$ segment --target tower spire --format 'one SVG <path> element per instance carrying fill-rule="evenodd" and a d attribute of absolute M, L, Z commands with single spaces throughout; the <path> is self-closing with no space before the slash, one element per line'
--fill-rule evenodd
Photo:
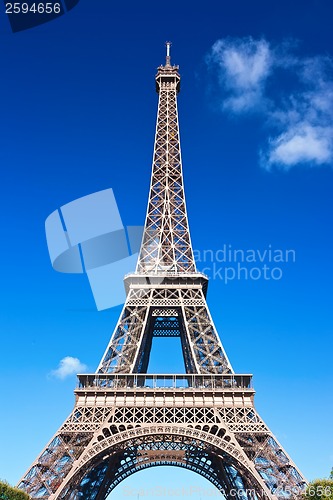
<path fill-rule="evenodd" d="M 171 60 L 170 54 L 170 50 L 172 43 L 169 41 L 168 41 L 165 43 L 166 47 L 166 66 L 171 66 L 170 62 Z"/>

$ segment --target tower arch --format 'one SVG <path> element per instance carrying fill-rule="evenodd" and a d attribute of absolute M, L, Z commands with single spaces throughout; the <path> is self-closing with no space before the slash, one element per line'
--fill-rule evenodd
<path fill-rule="evenodd" d="M 255 468 L 251 466 L 239 446 L 227 432 L 222 439 L 207 432 L 175 425 L 176 426 L 152 426 L 118 433 L 116 439 L 111 436 L 96 441 L 76 465 L 51 498 L 57 500 L 67 499 L 72 500 L 82 497 L 89 500 L 89 489 L 92 478 L 94 482 L 103 484 L 104 496 L 98 496 L 101 500 L 105 499 L 116 486 L 129 476 L 144 469 L 153 467 L 170 465 L 190 470 L 204 477 L 220 491 L 227 496 L 238 498 L 252 498 L 255 491 L 258 497 L 269 498 L 269 491 Z"/>

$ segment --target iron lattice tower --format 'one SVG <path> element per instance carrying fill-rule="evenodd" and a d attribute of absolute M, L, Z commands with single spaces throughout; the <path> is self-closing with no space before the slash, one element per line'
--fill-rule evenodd
<path fill-rule="evenodd" d="M 133 473 L 156 465 L 174 465 L 195 471 L 205 477 L 230 499 L 290 498 L 295 490 L 300 491 L 307 482 L 255 410 L 251 375 L 235 374 L 220 342 L 206 303 L 207 277 L 196 270 L 190 238 L 184 193 L 178 121 L 177 96 L 180 89 L 179 67 L 170 65 L 170 44 L 167 43 L 166 65 L 157 68 L 156 87 L 159 98 L 151 183 L 144 233 L 136 272 L 125 277 L 127 296 L 120 318 L 96 373 L 80 375 L 73 411 L 21 480 L 19 486 L 34 498 L 54 500 L 67 499 L 104 500 L 116 485 Z M 147 375 L 147 369 L 153 336 L 180 336 L 186 371 L 185 375 Z"/>

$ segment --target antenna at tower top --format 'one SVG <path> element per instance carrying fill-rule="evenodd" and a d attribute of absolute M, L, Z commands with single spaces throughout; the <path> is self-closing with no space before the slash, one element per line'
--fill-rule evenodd
<path fill-rule="evenodd" d="M 170 52 L 170 48 L 172 44 L 170 41 L 167 41 L 165 44 L 167 49 L 166 58 L 166 66 L 170 66 L 170 59 L 171 61 Z"/>

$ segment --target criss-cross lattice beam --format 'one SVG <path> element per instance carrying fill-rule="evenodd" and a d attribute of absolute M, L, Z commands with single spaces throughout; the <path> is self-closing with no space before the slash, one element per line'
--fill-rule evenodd
<path fill-rule="evenodd" d="M 244 484 L 253 488 L 258 495 L 266 487 L 270 498 L 276 497 L 282 500 L 289 497 L 293 489 L 301 491 L 306 483 L 295 465 L 285 452 L 257 413 L 253 405 L 253 390 L 249 385 L 249 376 L 229 375 L 199 375 L 187 376 L 190 385 L 182 382 L 182 389 L 174 380 L 174 389 L 159 387 L 147 379 L 143 385 L 135 379 L 141 375 L 104 375 L 105 382 L 110 378 L 123 377 L 125 384 L 105 384 L 96 378 L 104 376 L 95 374 L 91 376 L 82 376 L 83 387 L 76 390 L 76 404 L 72 413 L 49 444 L 34 463 L 19 485 L 34 498 L 67 499 L 75 498 L 76 491 L 84 484 L 84 498 L 89 499 L 88 489 L 93 494 L 100 490 L 102 500 L 109 488 L 125 478 L 118 475 L 117 454 L 121 451 L 127 451 L 133 446 L 155 445 L 152 450 L 174 450 L 178 443 L 184 443 L 183 438 L 193 444 L 197 441 L 196 452 L 210 452 L 211 460 L 223 456 L 222 463 L 216 462 L 210 477 L 218 474 L 220 483 L 225 488 L 235 488 L 240 495 Z M 179 455 L 174 465 L 184 466 L 183 458 Z M 154 460 L 149 465 L 162 465 Z M 111 466 L 114 473 L 107 476 Z M 108 481 L 117 477 L 116 483 Z M 130 473 L 135 472 L 136 468 L 131 468 Z"/>
<path fill-rule="evenodd" d="M 177 318 L 171 330 L 165 329 L 168 335 L 178 335 L 181 339 L 185 366 L 188 373 L 209 373 L 214 374 L 231 373 L 232 369 L 216 330 L 208 309 L 200 283 L 196 288 L 187 288 L 186 286 L 176 289 L 149 286 L 149 289 L 130 288 L 126 303 L 118 323 L 98 369 L 102 373 L 122 373 L 143 372 L 147 370 L 152 338 L 154 335 L 163 334 L 163 329 L 157 330 L 156 310 L 160 318 L 160 325 L 169 324 L 170 304 L 176 310 Z M 163 308 L 167 316 L 164 317 Z M 155 307 L 163 304 L 164 307 Z"/>
<path fill-rule="evenodd" d="M 156 83 L 159 99 L 155 140 L 152 173 L 149 199 L 142 245 L 136 271 L 138 273 L 173 272 L 183 273 L 196 271 L 190 238 L 184 193 L 178 119 L 177 100 L 180 79 L 177 66 L 167 65 L 158 68 Z"/>

